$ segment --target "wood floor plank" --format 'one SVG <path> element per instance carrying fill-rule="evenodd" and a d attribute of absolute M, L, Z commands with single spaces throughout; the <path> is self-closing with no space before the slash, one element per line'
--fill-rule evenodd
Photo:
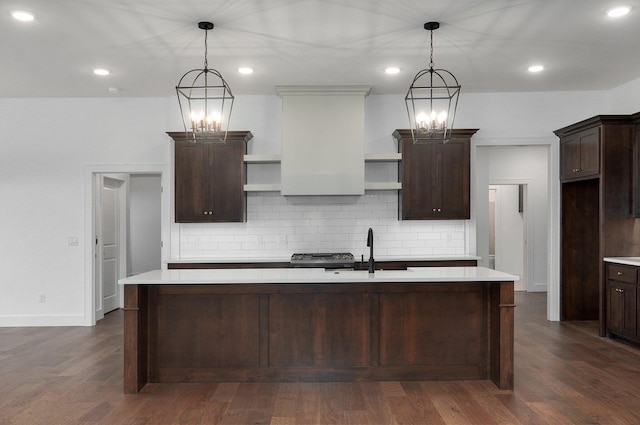
<path fill-rule="evenodd" d="M 522 423 L 496 396 L 505 393 L 511 394 L 511 391 L 497 391 L 491 387 L 491 383 L 476 381 L 465 381 L 460 384 L 465 388 L 469 396 L 474 399 L 480 408 L 490 416 L 488 423 L 494 423 L 498 425 L 521 425 Z"/>
<path fill-rule="evenodd" d="M 431 382 L 422 384 L 429 387 L 428 395 L 444 423 L 448 425 L 471 425 L 472 423 L 465 415 L 457 401 L 448 392 L 443 382 Z"/>
<path fill-rule="evenodd" d="M 181 384 L 150 384 L 138 395 L 123 394 L 122 311 L 112 312 L 95 327 L 21 328 L 0 328 L 0 425 L 158 425 L 171 424 L 241 425 L 258 424 L 281 425 L 378 425 L 487 424 L 532 425 L 580 424 L 617 425 L 640 424 L 640 348 L 598 336 L 597 322 L 547 322 L 545 294 L 517 293 L 515 316 L 515 389 L 511 391 L 498 390 L 490 381 L 439 382 L 332 382 Z"/>

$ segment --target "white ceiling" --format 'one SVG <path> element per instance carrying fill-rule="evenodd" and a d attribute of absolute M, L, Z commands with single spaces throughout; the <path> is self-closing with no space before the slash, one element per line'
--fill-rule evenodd
<path fill-rule="evenodd" d="M 429 32 L 422 28 L 426 21 L 441 21 L 441 28 L 434 32 L 435 66 L 454 72 L 465 92 L 606 90 L 640 77 L 640 0 L 448 0 L 44 0 L 0 0 L 0 97 L 53 97 L 110 96 L 109 87 L 119 88 L 118 96 L 165 96 L 175 94 L 175 85 L 185 71 L 202 67 L 204 58 L 204 31 L 197 28 L 197 21 L 208 20 L 216 25 L 209 33 L 209 66 L 220 71 L 236 94 L 275 94 L 275 85 L 325 85 L 358 84 L 373 86 L 373 93 L 405 93 L 415 74 L 428 65 Z M 617 20 L 606 16 L 606 10 L 621 3 L 632 6 L 631 14 Z M 29 24 L 12 20 L 10 12 L 16 9 L 30 10 L 37 18 Z M 525 70 L 532 63 L 544 63 L 546 71 L 532 75 Z M 107 67 L 112 73 L 106 77 L 93 76 L 92 68 Z M 398 75 L 387 75 L 382 71 L 391 64 L 402 69 Z M 253 75 L 241 75 L 236 71 L 241 66 L 253 67 Z"/>

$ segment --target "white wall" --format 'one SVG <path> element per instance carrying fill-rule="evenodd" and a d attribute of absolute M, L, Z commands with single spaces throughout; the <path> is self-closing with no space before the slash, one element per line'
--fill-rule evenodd
<path fill-rule="evenodd" d="M 640 111 L 640 78 L 639 78 L 620 86 L 612 90 L 610 94 L 610 101 L 611 105 L 608 113 L 615 114 L 632 114 Z"/>
<path fill-rule="evenodd" d="M 140 168 L 150 164 L 171 164 L 171 142 L 165 132 L 181 129 L 175 98 L 115 98 L 47 99 L 0 99 L 0 196 L 3 206 L 0 210 L 0 257 L 2 261 L 2 274 L 0 278 L 0 326 L 23 325 L 79 325 L 87 323 L 85 303 L 89 286 L 86 273 L 90 236 L 86 234 L 87 182 L 87 169 L 124 171 L 128 166 Z M 553 173 L 557 165 L 556 139 L 550 131 L 596 114 L 607 113 L 611 104 L 622 105 L 624 96 L 614 91 L 611 101 L 607 92 L 482 94 L 462 94 L 456 126 L 481 128 L 474 138 L 474 145 L 547 143 L 552 149 L 550 188 L 552 200 L 558 196 Z M 280 99 L 274 96 L 238 96 L 231 125 L 234 130 L 251 130 L 256 137 L 249 147 L 255 153 L 278 153 L 280 140 Z M 402 96 L 368 96 L 366 103 L 365 141 L 367 152 L 383 152 L 396 149 L 391 134 L 394 129 L 407 127 Z M 475 255 L 475 212 L 473 218 L 464 224 L 465 250 Z M 550 286 L 557 285 L 557 264 L 549 264 Z M 640 104 L 624 101 L 625 107 L 633 109 L 615 112 L 631 113 L 640 110 Z M 550 257 L 557 256 L 557 236 L 552 233 Z M 553 226 L 557 226 L 557 210 L 552 204 L 550 211 Z M 78 236 L 79 246 L 68 246 L 69 236 Z M 329 204 L 318 206 L 318 211 L 329 211 L 336 206 Z M 171 256 L 179 255 L 179 245 L 172 244 Z M 171 235 L 181 234 L 180 226 L 173 224 Z M 37 303 L 39 293 L 46 293 L 46 303 Z M 440 223 L 423 222 L 424 229 L 433 228 Z M 169 205 L 164 217 L 172 217 Z M 451 239 L 460 226 L 456 224 Z M 192 230 L 184 226 L 185 234 Z"/>
<path fill-rule="evenodd" d="M 85 210 L 91 204 L 85 197 L 85 167 L 94 164 L 149 164 L 168 163 L 170 141 L 165 135 L 168 104 L 167 99 L 145 99 L 0 99 L 0 211 L 0 256 L 2 264 L 0 279 L 0 325 L 79 325 L 84 323 L 86 282 L 85 277 L 87 238 L 85 231 Z M 78 236 L 79 246 L 68 246 L 68 239 Z M 45 303 L 37 303 L 40 292 L 46 294 Z"/>
<path fill-rule="evenodd" d="M 128 249 L 129 257 L 129 275 L 134 275 L 161 268 L 162 263 L 161 256 L 161 175 L 134 174 L 129 177 L 130 184 L 129 193 L 129 245 Z"/>

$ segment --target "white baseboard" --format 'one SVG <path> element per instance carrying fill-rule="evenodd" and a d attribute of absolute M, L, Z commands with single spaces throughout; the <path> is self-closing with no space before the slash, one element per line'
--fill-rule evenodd
<path fill-rule="evenodd" d="M 6 315 L 4 316 L 0 315 L 0 327 L 41 327 L 64 326 L 84 326 L 84 315 Z"/>
<path fill-rule="evenodd" d="M 532 287 L 527 288 L 527 292 L 546 292 L 548 291 L 548 287 L 547 283 L 534 283 L 532 286 Z"/>

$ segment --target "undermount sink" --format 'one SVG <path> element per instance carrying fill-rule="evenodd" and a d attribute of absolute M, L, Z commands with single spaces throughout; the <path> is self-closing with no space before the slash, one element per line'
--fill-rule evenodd
<path fill-rule="evenodd" d="M 413 270 L 376 270 L 374 274 L 369 274 L 367 270 L 342 270 L 326 269 L 325 272 L 327 274 L 331 274 L 338 275 L 345 278 L 361 278 L 364 276 L 369 275 L 372 277 L 380 277 L 405 276 L 409 273 L 413 273 Z"/>

